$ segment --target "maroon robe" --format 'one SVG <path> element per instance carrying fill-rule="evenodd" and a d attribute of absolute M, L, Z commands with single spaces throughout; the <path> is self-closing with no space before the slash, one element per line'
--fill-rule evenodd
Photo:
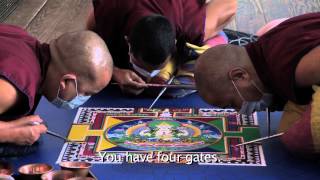
<path fill-rule="evenodd" d="M 128 49 L 127 44 L 124 38 L 125 35 L 129 35 L 132 28 L 138 20 L 146 16 L 154 14 L 159 14 L 165 16 L 171 23 L 173 25 L 176 32 L 177 39 L 183 38 L 185 40 L 193 44 L 200 45 L 202 44 L 204 36 L 205 20 L 206 12 L 204 3 L 197 0 L 94 0 L 94 11 L 96 26 L 94 30 L 96 32 L 104 39 L 108 46 L 113 57 L 116 67 L 126 68 L 130 67 L 128 59 Z"/>
<path fill-rule="evenodd" d="M 18 90 L 20 102 L 13 108 L 4 114 L 0 115 L 0 120 L 13 119 L 21 117 L 25 115 L 32 114 L 40 100 L 41 96 L 39 90 L 41 84 L 46 74 L 48 63 L 50 59 L 50 52 L 48 44 L 41 44 L 38 40 L 31 36 L 25 31 L 19 27 L 1 24 L 0 27 L 0 77 L 8 81 Z"/>
<path fill-rule="evenodd" d="M 257 41 L 246 46 L 246 49 L 260 79 L 266 87 L 268 87 L 275 96 L 275 105 L 277 105 L 276 109 L 280 110 L 287 101 L 290 100 L 297 104 L 306 105 L 304 104 L 309 104 L 312 99 L 313 91 L 311 87 L 301 88 L 296 86 L 295 73 L 296 68 L 301 59 L 311 50 L 320 45 L 320 13 L 312 13 L 299 16 L 286 20 L 264 35 Z"/>

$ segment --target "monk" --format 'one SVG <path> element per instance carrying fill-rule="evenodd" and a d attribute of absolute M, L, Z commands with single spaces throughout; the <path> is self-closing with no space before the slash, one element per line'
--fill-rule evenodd
<path fill-rule="evenodd" d="M 0 143 L 4 143 L 22 145 L 30 145 L 37 141 L 41 134 L 45 133 L 47 129 L 43 124 L 43 120 L 37 115 L 33 115 L 42 95 L 46 97 L 48 101 L 60 108 L 72 109 L 79 106 L 89 99 L 91 95 L 96 94 L 108 84 L 112 76 L 113 61 L 107 47 L 102 39 L 95 32 L 85 31 L 67 33 L 52 41 L 49 44 L 41 43 L 22 29 L 18 27 L 2 24 L 0 27 Z M 1 148 L 5 144 L 0 144 Z"/>
<path fill-rule="evenodd" d="M 225 25 L 231 20 L 235 13 L 237 8 L 237 0 L 213 0 L 209 1 L 199 0 L 102 0 L 95 0 L 93 3 L 93 12 L 88 21 L 88 28 L 98 33 L 105 41 L 110 49 L 115 65 L 113 75 L 113 79 L 120 84 L 121 89 L 125 92 L 133 94 L 139 94 L 145 89 L 145 82 L 164 83 L 172 77 L 180 66 L 185 66 L 181 72 L 177 72 L 176 79 L 183 78 L 183 76 L 191 76 L 193 81 L 193 64 L 188 64 L 186 59 L 182 57 L 185 44 L 188 42 L 194 45 L 201 46 L 215 39 Z"/>
<path fill-rule="evenodd" d="M 282 137 L 282 141 L 288 149 L 302 155 L 319 155 L 320 151 L 320 109 L 318 104 L 320 103 L 320 63 L 319 59 L 320 55 L 320 13 L 312 13 L 299 16 L 285 20 L 261 36 L 257 42 L 250 43 L 244 47 L 229 45 L 223 45 L 212 48 L 207 51 L 197 60 L 195 76 L 196 85 L 202 98 L 209 103 L 223 108 L 228 107 L 233 107 L 243 114 L 249 115 L 255 111 L 260 111 L 264 110 L 268 107 L 274 110 L 284 110 L 283 118 L 280 123 L 279 132 L 286 132 Z"/>

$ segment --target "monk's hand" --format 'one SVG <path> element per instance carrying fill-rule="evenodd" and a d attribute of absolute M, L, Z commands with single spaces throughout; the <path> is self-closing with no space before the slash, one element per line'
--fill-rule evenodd
<path fill-rule="evenodd" d="M 8 133 L 11 135 L 7 137 L 7 142 L 16 144 L 21 145 L 31 145 L 36 141 L 39 139 L 41 134 L 46 133 L 47 129 L 47 128 L 44 124 L 40 124 L 44 121 L 38 116 L 36 115 L 30 115 L 32 116 L 27 116 L 16 120 L 9 123 L 11 123 L 12 127 L 8 130 L 7 134 Z M 12 125 L 16 125 L 14 126 L 12 126 Z"/>
<path fill-rule="evenodd" d="M 145 81 L 141 78 L 134 72 L 130 70 L 126 69 L 122 69 L 116 68 L 114 70 L 113 77 L 116 82 L 118 82 L 121 89 L 123 93 L 137 95 L 143 92 L 144 88 L 147 87 Z"/>
<path fill-rule="evenodd" d="M 22 118 L 16 120 L 10 121 L 7 123 L 7 128 L 8 128 L 24 127 L 25 126 L 34 124 L 34 122 L 39 123 L 39 124 L 43 122 L 43 120 L 39 117 L 41 116 L 35 115 L 28 115 L 30 116 L 26 116 Z"/>

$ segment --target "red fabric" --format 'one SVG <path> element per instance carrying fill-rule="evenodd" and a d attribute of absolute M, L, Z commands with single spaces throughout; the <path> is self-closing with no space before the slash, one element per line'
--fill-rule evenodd
<path fill-rule="evenodd" d="M 49 60 L 49 49 L 48 45 L 41 45 L 36 39 L 32 37 L 26 32 L 23 29 L 13 26 L 1 24 L 0 27 L 0 76 L 8 81 L 16 87 L 19 91 L 25 101 L 23 103 L 19 104 L 14 113 L 14 117 L 19 117 L 26 114 L 31 113 L 40 99 L 40 94 L 38 94 L 38 90 L 43 77 L 45 76 L 47 64 Z M 7 117 L 0 117 L 5 119 Z"/>
<path fill-rule="evenodd" d="M 128 49 L 124 36 L 129 34 L 132 27 L 137 21 L 146 16 L 154 14 L 160 14 L 168 18 L 174 27 L 176 31 L 177 38 L 183 38 L 192 44 L 201 45 L 204 37 L 205 17 L 205 6 L 197 0 L 94 0 L 94 12 L 96 24 L 95 31 L 104 39 L 108 46 L 115 62 L 115 65 L 119 67 L 128 68 L 129 66 L 127 53 Z"/>
<path fill-rule="evenodd" d="M 276 97 L 277 102 L 274 103 L 281 105 L 277 109 L 282 108 L 285 102 L 290 100 L 298 104 L 307 104 L 311 102 L 313 91 L 311 87 L 305 88 L 298 88 L 295 84 L 295 69 L 301 58 L 314 48 L 320 45 L 320 13 L 313 13 L 295 17 L 285 21 L 261 37 L 260 37 L 258 41 L 250 44 L 245 47 L 259 76 L 262 81 L 273 93 Z"/>
<path fill-rule="evenodd" d="M 314 149 L 313 140 L 311 132 L 311 105 L 309 105 L 306 110 L 303 114 L 301 120 L 298 121 L 289 128 L 281 138 L 282 141 L 285 145 L 289 151 L 305 154 L 303 153 L 314 153 Z"/>

